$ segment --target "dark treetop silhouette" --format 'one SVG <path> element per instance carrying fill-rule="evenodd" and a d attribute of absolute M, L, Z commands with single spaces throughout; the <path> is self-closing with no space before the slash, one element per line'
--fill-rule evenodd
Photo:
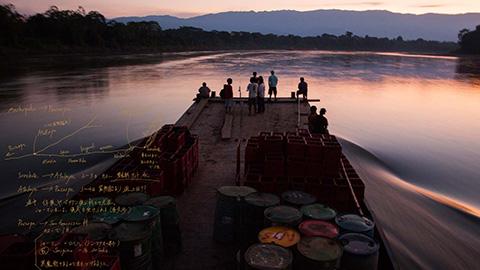
<path fill-rule="evenodd" d="M 59 53 L 107 51 L 123 51 L 127 52 L 144 51 L 176 51 L 199 50 L 233 50 L 256 49 L 309 49 L 342 50 L 395 51 L 407 51 L 445 53 L 457 49 L 457 44 L 450 42 L 427 41 L 422 39 L 412 40 L 405 40 L 401 37 L 393 39 L 372 37 L 359 37 L 350 32 L 338 36 L 326 34 L 313 37 L 303 37 L 291 35 L 285 36 L 244 32 L 231 32 L 209 31 L 191 27 L 183 27 L 176 29 L 163 30 L 157 22 L 130 22 L 126 24 L 107 20 L 101 13 L 94 11 L 86 12 L 81 6 L 76 10 L 60 10 L 54 6 L 45 12 L 28 17 L 19 14 L 13 5 L 1 5 L 0 10 L 0 53 Z"/>
<path fill-rule="evenodd" d="M 471 31 L 467 29 L 465 29 L 461 30 L 458 35 L 459 39 L 460 50 L 458 50 L 462 53 L 469 54 L 480 54 L 480 25 L 478 25 L 475 30 Z"/>

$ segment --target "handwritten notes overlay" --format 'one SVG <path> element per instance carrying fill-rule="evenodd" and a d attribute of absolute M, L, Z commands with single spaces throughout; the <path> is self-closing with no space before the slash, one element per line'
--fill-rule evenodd
<path fill-rule="evenodd" d="M 125 143 L 110 144 L 102 140 L 95 140 L 103 125 L 96 116 L 80 117 L 69 108 L 50 105 L 37 107 L 33 105 L 23 105 L 9 108 L 3 113 L 13 117 L 27 117 L 35 118 L 35 125 L 27 128 L 32 137 L 26 140 L 20 136 L 23 141 L 6 142 L 3 147 L 2 158 L 6 168 L 9 188 L 15 191 L 6 197 L 7 202 L 11 201 L 16 213 L 15 224 L 16 231 L 28 236 L 24 248 L 33 254 L 31 265 L 39 269 L 116 269 L 121 241 L 111 237 L 113 229 L 130 210 L 130 206 L 116 204 L 115 199 L 118 195 L 135 192 L 147 192 L 152 178 L 158 179 L 158 175 L 152 175 L 160 166 L 159 149 L 149 145 L 138 146 L 130 141 L 128 120 L 125 129 Z M 130 168 L 127 161 L 129 157 L 140 161 L 141 166 L 152 170 L 138 170 Z M 156 130 L 157 126 L 152 122 L 144 133 L 151 134 Z M 142 149 L 141 154 L 135 154 L 138 147 Z M 42 119 L 42 123 L 38 124 L 38 119 Z"/>

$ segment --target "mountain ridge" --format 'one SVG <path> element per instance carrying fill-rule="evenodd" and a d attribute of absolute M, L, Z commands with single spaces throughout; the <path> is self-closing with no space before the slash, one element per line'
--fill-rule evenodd
<path fill-rule="evenodd" d="M 360 11 L 333 9 L 320 9 L 307 11 L 286 10 L 264 11 L 231 11 L 207 14 L 186 18 L 181 18 L 169 15 L 158 15 L 119 17 L 112 19 L 119 22 L 152 21 L 158 22 L 163 29 L 174 29 L 183 26 L 197 27 L 209 31 L 235 31 L 258 32 L 264 34 L 315 36 L 326 34 L 340 35 L 348 31 L 360 36 L 370 36 L 394 38 L 401 36 L 406 39 L 413 40 L 420 38 L 428 40 L 449 41 L 456 41 L 458 32 L 463 28 L 474 29 L 476 25 L 480 25 L 480 13 L 447 14 L 435 13 L 427 13 L 418 15 L 406 13 L 398 13 L 385 10 L 374 10 Z"/>

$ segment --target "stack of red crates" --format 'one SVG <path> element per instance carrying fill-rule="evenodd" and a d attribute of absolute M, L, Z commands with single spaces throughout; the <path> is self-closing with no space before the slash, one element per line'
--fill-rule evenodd
<path fill-rule="evenodd" d="M 245 185 L 251 186 L 261 191 L 277 193 L 290 189 L 305 190 L 316 195 L 320 202 L 329 203 L 333 202 L 341 208 L 345 205 L 351 205 L 353 200 L 347 183 L 346 176 L 341 165 L 342 161 L 346 172 L 358 199 L 363 199 L 364 189 L 363 182 L 348 161 L 342 154 L 342 149 L 335 136 L 311 134 L 305 129 L 300 129 L 295 132 L 280 133 L 268 132 L 262 132 L 257 136 L 252 137 L 248 140 L 245 152 Z"/>
<path fill-rule="evenodd" d="M 82 196 L 114 196 L 124 192 L 145 192 L 151 196 L 166 195 L 177 195 L 181 194 L 191 181 L 192 178 L 198 167 L 199 159 L 199 153 L 198 136 L 192 135 L 186 127 L 178 127 L 171 125 L 165 125 L 157 132 L 141 141 L 127 156 L 121 159 L 108 169 L 90 185 L 97 191 Z"/>

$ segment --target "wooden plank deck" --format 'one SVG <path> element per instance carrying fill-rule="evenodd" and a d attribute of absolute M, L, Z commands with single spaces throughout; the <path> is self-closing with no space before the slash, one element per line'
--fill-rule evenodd
<path fill-rule="evenodd" d="M 183 195 L 178 198 L 178 206 L 181 219 L 181 224 L 183 243 L 183 252 L 176 257 L 171 269 L 235 269 L 234 255 L 235 251 L 230 245 L 217 244 L 213 239 L 213 228 L 216 199 L 216 189 L 222 186 L 235 184 L 236 164 L 236 149 L 239 142 L 242 146 L 241 158 L 244 156 L 243 149 L 248 138 L 262 131 L 275 131 L 280 132 L 296 130 L 298 121 L 298 106 L 302 114 L 308 111 L 309 107 L 308 103 L 300 103 L 299 107 L 293 99 L 288 102 L 266 103 L 266 113 L 248 116 L 248 108 L 244 103 L 237 100 L 231 116 L 230 140 L 222 140 L 222 129 L 225 119 L 224 105 L 216 100 L 211 100 L 208 104 L 205 104 L 200 112 L 195 111 L 191 113 L 195 120 L 190 119 L 184 115 L 178 123 L 191 123 L 190 129 L 192 133 L 199 135 L 200 163 L 197 173 L 192 182 Z M 301 115 L 301 123 L 306 122 L 306 115 Z"/>

